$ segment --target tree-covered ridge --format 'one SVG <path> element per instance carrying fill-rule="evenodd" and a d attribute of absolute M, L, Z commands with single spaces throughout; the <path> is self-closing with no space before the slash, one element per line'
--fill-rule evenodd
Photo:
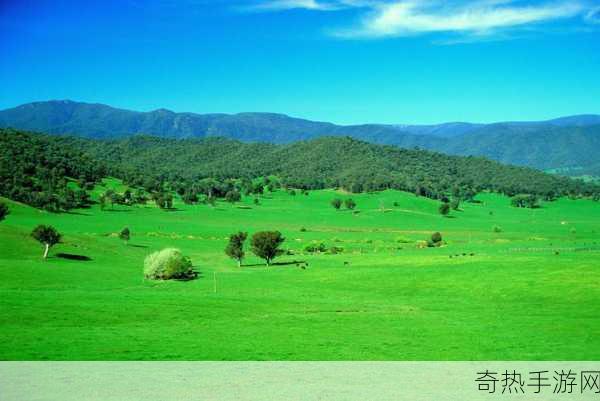
<path fill-rule="evenodd" d="M 22 202 L 56 211 L 85 206 L 89 200 L 85 190 L 93 188 L 93 183 L 108 175 L 120 178 L 133 187 L 144 188 L 157 200 L 174 190 L 193 203 L 198 196 L 234 198 L 241 193 L 257 193 L 269 184 L 268 179 L 257 186 L 252 180 L 259 177 L 277 176 L 283 186 L 306 189 L 340 188 L 353 192 L 376 191 L 390 188 L 411 192 L 434 199 L 445 199 L 451 196 L 457 199 L 470 200 L 476 193 L 487 190 L 509 195 L 532 194 L 550 200 L 560 196 L 599 196 L 599 185 L 547 174 L 533 169 L 503 165 L 483 158 L 450 156 L 429 151 L 376 145 L 346 137 L 326 137 L 284 145 L 260 143 L 247 143 L 221 138 L 179 140 L 144 136 L 138 136 L 116 140 L 94 140 L 71 137 L 59 137 L 0 129 L 1 195 Z M 69 185 L 69 179 L 77 181 L 78 185 Z"/>
<path fill-rule="evenodd" d="M 185 182 L 189 185 L 204 178 L 226 179 L 231 178 L 253 178 L 270 175 L 279 176 L 283 184 L 292 187 L 309 189 L 338 187 L 354 192 L 371 191 L 391 188 L 403 190 L 434 198 L 461 193 L 468 198 L 470 194 L 486 190 L 512 195 L 522 193 L 535 194 L 549 199 L 565 195 L 591 196 L 599 190 L 598 186 L 521 167 L 507 166 L 484 158 L 451 156 L 423 150 L 408 149 L 372 144 L 347 137 L 326 137 L 284 145 L 257 143 L 247 143 L 221 138 L 177 140 L 144 136 L 138 136 L 119 140 L 97 141 L 65 137 L 56 140 L 83 150 L 91 157 L 104 161 L 115 169 L 115 174 L 121 174 L 127 181 L 141 183 L 148 176 L 170 182 Z"/>
<path fill-rule="evenodd" d="M 67 210 L 78 207 L 86 207 L 89 203 L 89 197 L 86 189 L 92 189 L 95 182 L 107 175 L 107 170 L 96 160 L 92 159 L 83 152 L 65 144 L 56 138 L 9 130 L 0 130 L 0 195 L 18 201 L 38 207 L 53 211 Z M 69 180 L 76 180 L 75 184 L 69 185 Z"/>

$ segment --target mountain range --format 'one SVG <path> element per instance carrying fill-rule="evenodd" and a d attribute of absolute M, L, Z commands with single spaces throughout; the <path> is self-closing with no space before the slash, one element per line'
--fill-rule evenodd
<path fill-rule="evenodd" d="M 264 142 L 282 144 L 306 140 L 324 136 L 347 136 L 374 143 L 392 145 L 407 148 L 418 147 L 461 156 L 482 156 L 505 163 L 544 169 L 554 169 L 563 173 L 600 175 L 600 115 L 581 115 L 564 117 L 552 120 L 524 122 L 505 122 L 486 124 L 455 122 L 433 125 L 372 124 L 354 125 L 339 125 L 290 117 L 282 114 L 265 113 L 212 114 L 178 113 L 165 109 L 143 112 L 120 109 L 101 104 L 84 103 L 67 100 L 54 100 L 26 104 L 13 108 L 0 111 L 0 127 L 9 127 L 52 134 L 67 134 L 98 139 L 117 138 L 141 134 L 180 139 L 186 138 L 225 137 L 248 142 Z"/>

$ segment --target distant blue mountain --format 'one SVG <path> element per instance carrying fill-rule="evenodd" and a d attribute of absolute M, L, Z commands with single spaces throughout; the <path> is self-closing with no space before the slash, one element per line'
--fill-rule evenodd
<path fill-rule="evenodd" d="M 93 138 L 109 138 L 135 135 L 140 133 L 172 138 L 183 138 L 221 136 L 249 142 L 289 143 L 324 136 L 348 136 L 374 143 L 408 147 L 419 147 L 453 154 L 483 156 L 506 163 L 529 166 L 544 169 L 582 167 L 600 164 L 600 115 L 581 115 L 564 117 L 546 121 L 504 122 L 488 124 L 477 124 L 465 122 L 455 122 L 433 125 L 408 125 L 370 124 L 345 126 L 290 117 L 282 114 L 265 113 L 212 114 L 176 113 L 162 108 L 149 112 L 139 112 L 115 108 L 101 104 L 93 104 L 63 100 L 30 103 L 0 111 L 0 127 L 10 127 L 53 134 L 69 134 Z"/>

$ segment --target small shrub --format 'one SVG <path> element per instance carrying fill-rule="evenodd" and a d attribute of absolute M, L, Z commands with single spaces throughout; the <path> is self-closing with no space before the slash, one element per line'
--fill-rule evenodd
<path fill-rule="evenodd" d="M 424 248 L 428 247 L 428 241 L 420 240 L 418 241 L 416 241 L 416 247 L 419 248 Z"/>
<path fill-rule="evenodd" d="M 539 208 L 538 200 L 537 196 L 529 194 L 519 194 L 511 197 L 511 204 L 513 207 L 526 208 Z"/>
<path fill-rule="evenodd" d="M 431 239 L 427 241 L 427 246 L 430 247 L 440 247 L 442 244 L 442 237 L 441 233 L 437 232 L 436 232 L 432 234 Z"/>
<path fill-rule="evenodd" d="M 123 228 L 119 234 L 119 238 L 127 244 L 130 239 L 131 235 L 130 230 L 126 227 L 124 228 Z"/>
<path fill-rule="evenodd" d="M 494 233 L 500 233 L 502 232 L 502 228 L 496 225 L 497 226 L 494 226 L 492 230 L 493 230 Z"/>
<path fill-rule="evenodd" d="M 145 258 L 144 263 L 144 277 L 151 280 L 190 279 L 194 278 L 196 274 L 193 269 L 190 259 L 181 254 L 180 250 L 173 248 L 167 248 L 160 251 L 152 253 Z"/>
<path fill-rule="evenodd" d="M 307 245 L 304 249 L 305 252 L 310 253 L 322 253 L 327 251 L 325 244 L 321 242 L 322 243 L 315 243 Z"/>
<path fill-rule="evenodd" d="M 300 230 L 300 232 L 306 232 L 307 230 L 305 227 L 301 227 Z"/>
<path fill-rule="evenodd" d="M 327 251 L 331 254 L 338 254 L 343 252 L 343 248 L 341 247 L 333 246 Z"/>

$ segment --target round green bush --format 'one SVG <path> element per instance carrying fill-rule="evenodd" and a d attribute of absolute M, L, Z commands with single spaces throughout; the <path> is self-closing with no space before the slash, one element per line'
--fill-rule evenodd
<path fill-rule="evenodd" d="M 184 279 L 193 279 L 196 275 L 193 269 L 190 259 L 181 254 L 180 250 L 173 248 L 167 248 L 160 251 L 152 253 L 145 258 L 144 263 L 144 277 L 147 279 L 157 280 Z"/>
<path fill-rule="evenodd" d="M 427 241 L 427 246 L 430 247 L 439 247 L 443 245 L 442 237 L 441 233 L 437 232 L 436 232 L 432 234 L 431 239 Z"/>
<path fill-rule="evenodd" d="M 441 243 L 442 241 L 442 236 L 440 232 L 434 232 L 431 237 L 431 241 L 434 243 Z"/>

